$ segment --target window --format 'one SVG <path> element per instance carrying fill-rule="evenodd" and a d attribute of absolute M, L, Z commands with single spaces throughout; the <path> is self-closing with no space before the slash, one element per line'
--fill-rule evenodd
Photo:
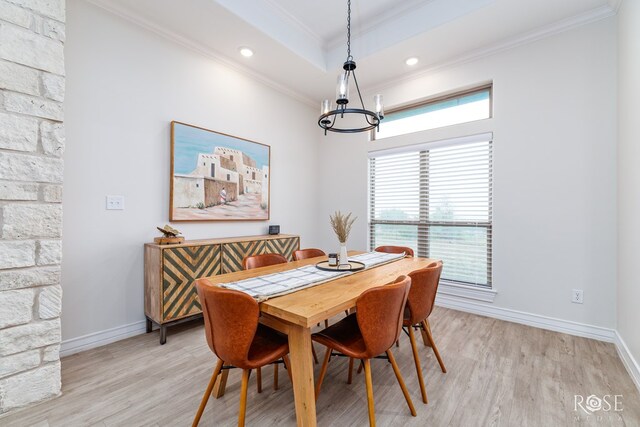
<path fill-rule="evenodd" d="M 230 174 L 227 174 L 226 177 L 227 177 L 227 181 L 230 181 Z"/>
<path fill-rule="evenodd" d="M 369 221 L 371 250 L 380 245 L 398 245 L 412 247 L 418 256 L 442 259 L 444 264 L 442 280 L 458 284 L 491 287 L 492 227 L 492 134 L 484 134 L 450 140 L 370 153 L 369 168 Z"/>
<path fill-rule="evenodd" d="M 388 112 L 381 123 L 379 131 L 375 130 L 373 136 L 376 140 L 415 132 L 447 126 L 483 119 L 491 117 L 491 86 L 456 94 Z"/>

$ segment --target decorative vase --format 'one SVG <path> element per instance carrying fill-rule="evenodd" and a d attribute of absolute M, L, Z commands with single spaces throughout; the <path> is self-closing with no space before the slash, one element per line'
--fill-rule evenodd
<path fill-rule="evenodd" d="M 340 265 L 348 264 L 348 255 L 346 247 L 346 241 L 345 243 L 341 243 L 340 249 L 339 262 Z"/>

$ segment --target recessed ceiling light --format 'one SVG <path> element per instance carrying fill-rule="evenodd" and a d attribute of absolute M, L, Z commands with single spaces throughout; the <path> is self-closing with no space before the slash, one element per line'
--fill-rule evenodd
<path fill-rule="evenodd" d="M 405 63 L 410 66 L 412 66 L 418 63 L 419 59 L 416 57 L 411 57 L 407 59 L 406 59 Z"/>
<path fill-rule="evenodd" d="M 249 57 L 253 56 L 254 53 L 250 48 L 246 47 L 241 47 L 240 46 L 239 51 L 241 55 L 248 58 Z"/>

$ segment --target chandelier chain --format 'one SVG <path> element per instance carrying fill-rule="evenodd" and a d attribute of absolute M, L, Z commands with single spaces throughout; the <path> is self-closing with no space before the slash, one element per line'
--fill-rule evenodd
<path fill-rule="evenodd" d="M 347 60 L 351 60 L 352 59 L 351 52 L 350 48 L 351 48 L 350 42 L 351 34 L 351 18 L 350 20 L 351 12 L 351 0 L 348 0 L 348 5 L 347 26 L 347 51 L 348 55 Z"/>

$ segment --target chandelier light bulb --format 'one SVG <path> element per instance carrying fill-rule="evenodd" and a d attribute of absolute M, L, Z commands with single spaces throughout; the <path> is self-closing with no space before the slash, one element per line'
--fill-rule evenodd
<path fill-rule="evenodd" d="M 375 94 L 374 99 L 375 111 L 381 119 L 384 117 L 383 96 L 380 94 Z"/>
<path fill-rule="evenodd" d="M 349 85 L 347 73 L 342 73 L 337 77 L 336 100 L 337 104 L 344 104 L 348 103 L 349 93 Z"/>
<path fill-rule="evenodd" d="M 330 110 L 331 112 L 331 104 L 330 100 L 326 99 L 322 101 L 321 106 L 321 115 L 324 114 L 329 113 Z"/>

